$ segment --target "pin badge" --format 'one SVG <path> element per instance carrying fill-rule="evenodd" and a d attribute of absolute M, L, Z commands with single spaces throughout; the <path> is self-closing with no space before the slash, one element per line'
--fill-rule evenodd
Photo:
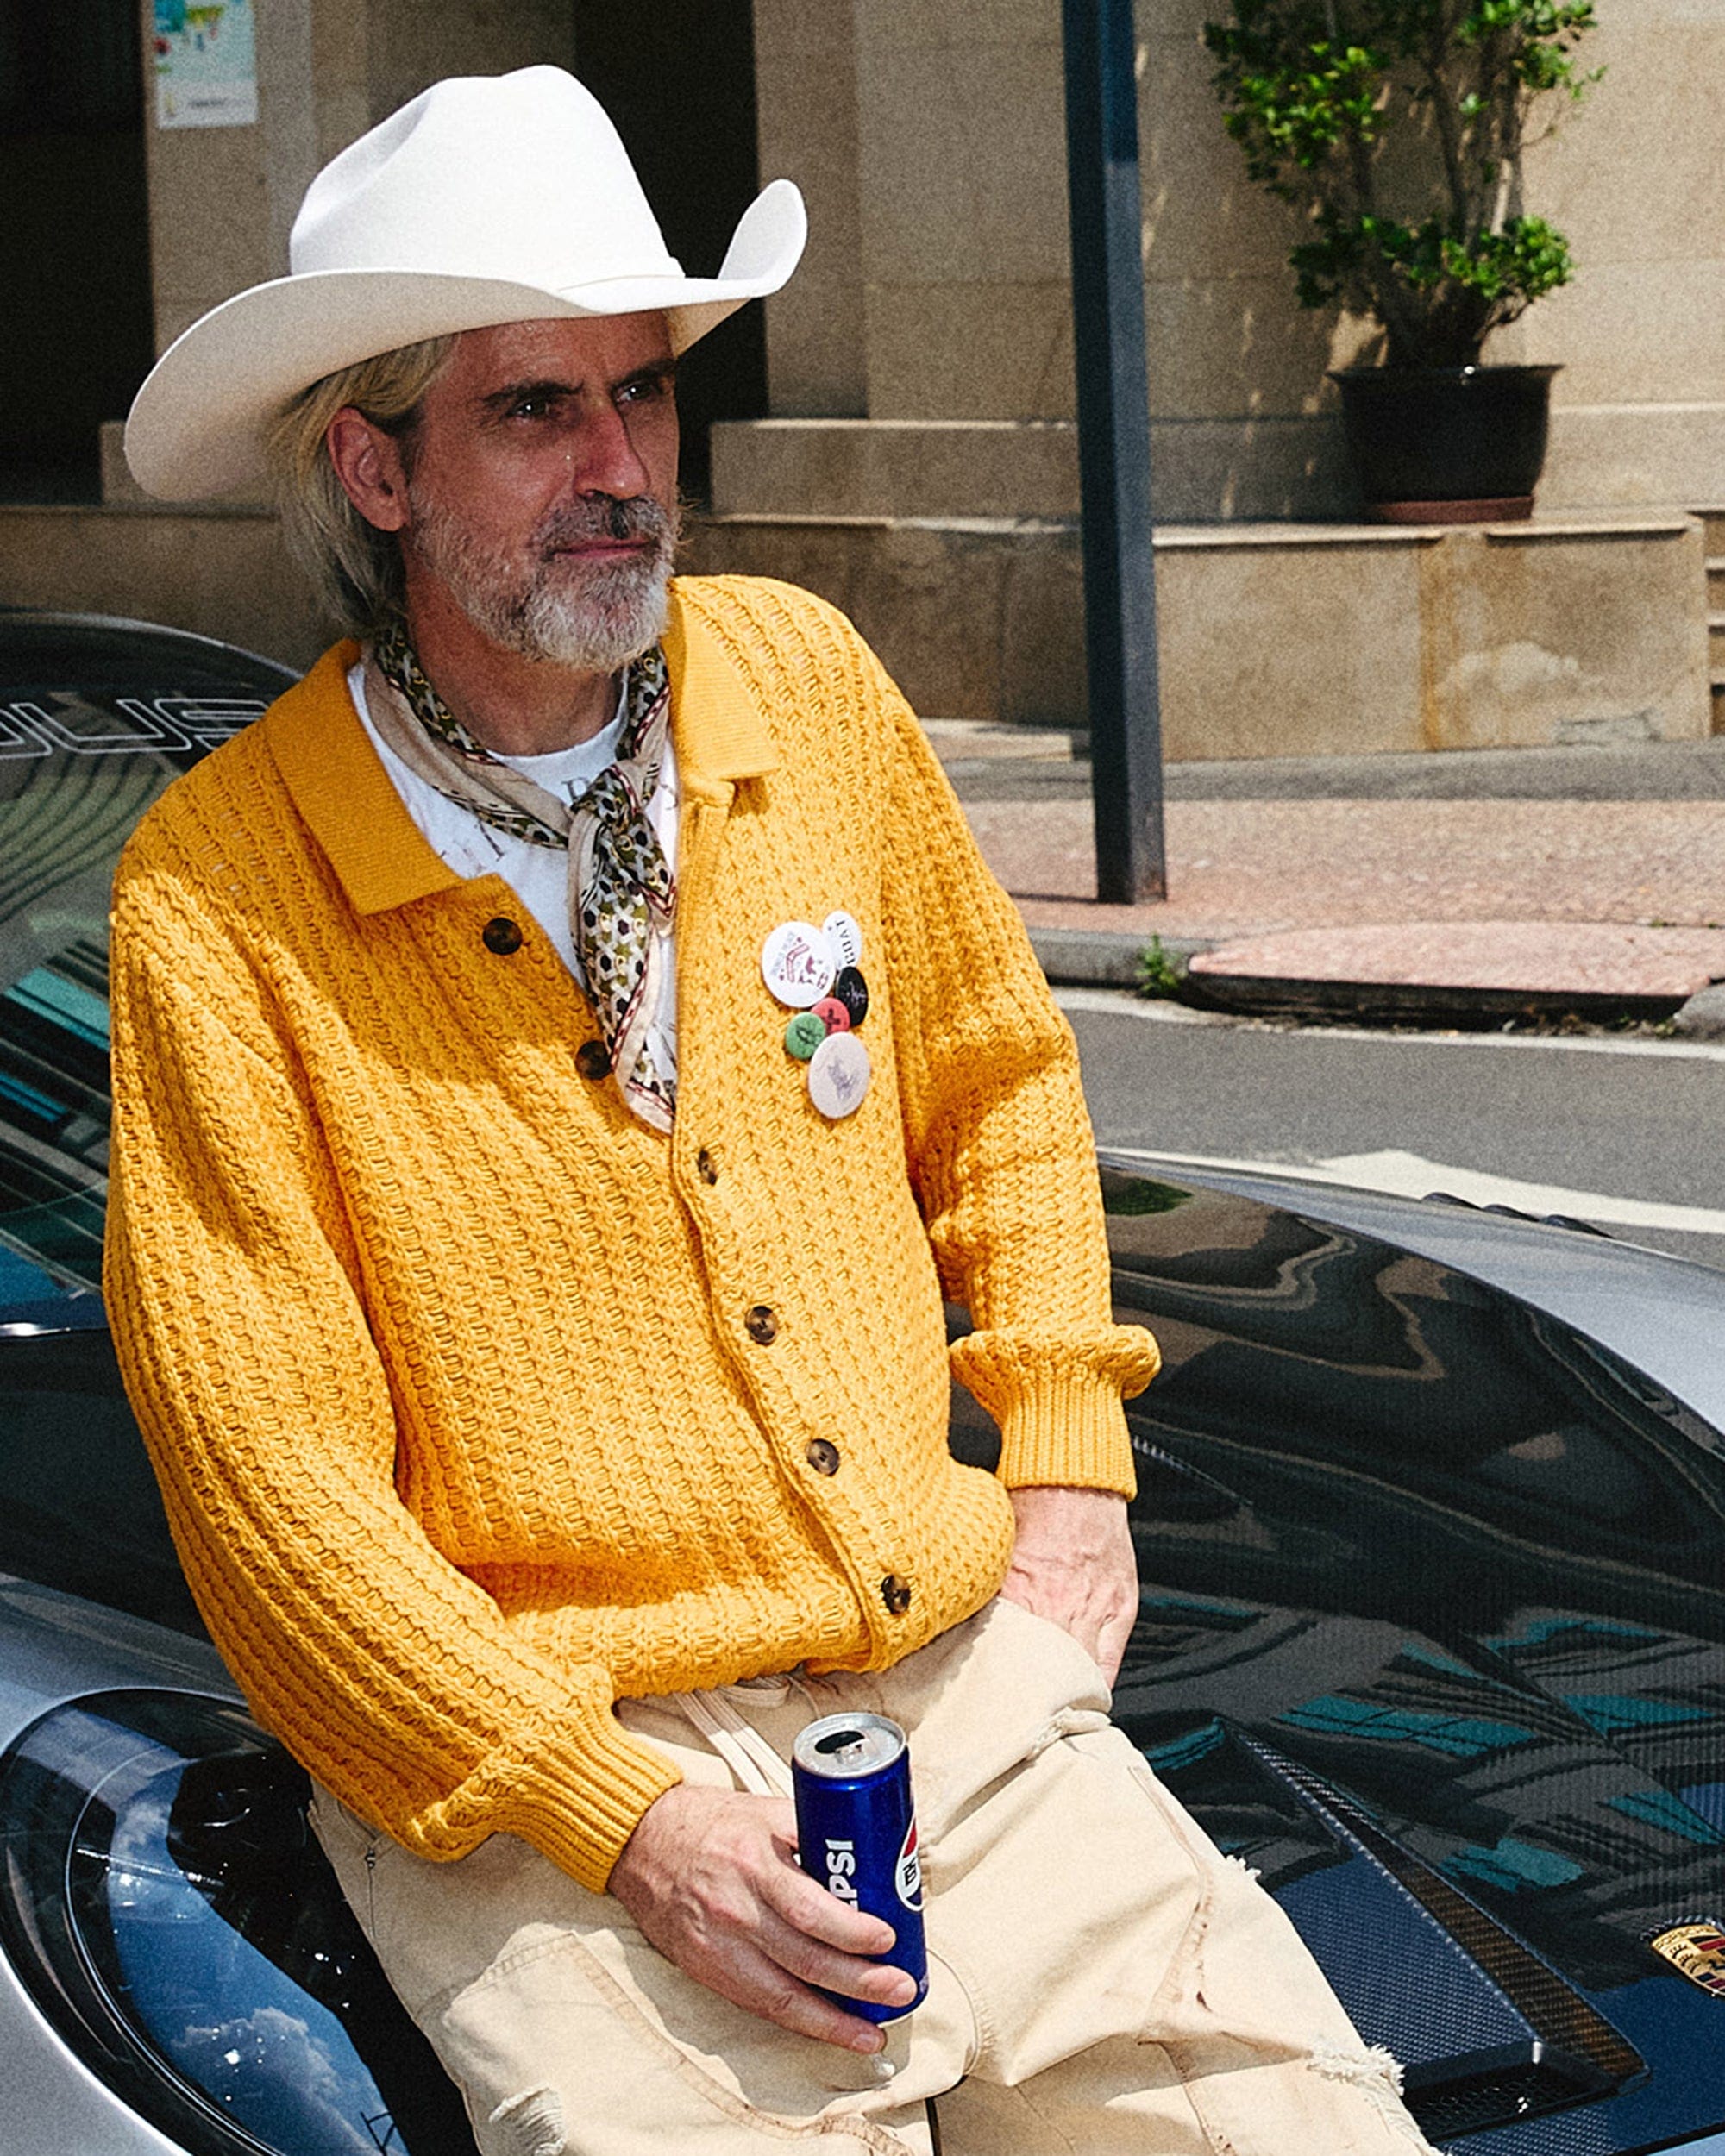
<path fill-rule="evenodd" d="M 869 1006 L 869 994 L 866 981 L 861 971 L 852 965 L 839 969 L 831 990 L 831 997 L 842 1003 L 849 1012 L 852 1028 L 858 1027 L 864 1022 Z"/>
<path fill-rule="evenodd" d="M 853 1025 L 849 1007 L 835 995 L 829 995 L 812 1006 L 812 1015 L 819 1018 L 827 1032 L 850 1031 Z"/>
<path fill-rule="evenodd" d="M 838 968 L 856 967 L 861 965 L 863 941 L 861 927 L 852 915 L 841 909 L 834 912 L 826 918 L 823 927 Z"/>
<path fill-rule="evenodd" d="M 819 1112 L 834 1121 L 850 1115 L 861 1105 L 870 1082 L 870 1063 L 868 1048 L 854 1032 L 837 1031 L 826 1035 L 810 1060 L 807 1081 L 810 1096 Z"/>
<path fill-rule="evenodd" d="M 810 1059 L 825 1039 L 828 1030 L 824 1020 L 817 1012 L 800 1012 L 791 1018 L 785 1031 L 784 1043 L 787 1052 L 795 1059 L 805 1062 Z"/>
<path fill-rule="evenodd" d="M 804 921 L 785 922 L 769 934 L 763 945 L 761 962 L 763 981 L 776 1000 L 788 1008 L 806 1009 L 827 996 L 838 968 L 825 931 Z"/>

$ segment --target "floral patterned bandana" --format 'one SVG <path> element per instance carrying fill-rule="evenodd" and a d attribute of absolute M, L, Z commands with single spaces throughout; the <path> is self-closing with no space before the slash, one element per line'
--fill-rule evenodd
<path fill-rule="evenodd" d="M 661 1069 L 647 1046 L 647 1033 L 659 1007 L 667 943 L 674 915 L 675 881 L 647 812 L 660 780 L 669 725 L 668 677 L 662 649 L 656 646 L 628 667 L 624 692 L 624 718 L 616 760 L 569 805 L 484 749 L 449 710 L 423 672 L 403 629 L 396 624 L 368 652 L 367 678 L 369 711 L 380 735 L 416 774 L 488 825 L 534 845 L 568 850 L 568 914 L 573 938 L 624 1098 L 633 1112 L 655 1128 L 668 1132 L 674 1112 L 676 1074 Z"/>

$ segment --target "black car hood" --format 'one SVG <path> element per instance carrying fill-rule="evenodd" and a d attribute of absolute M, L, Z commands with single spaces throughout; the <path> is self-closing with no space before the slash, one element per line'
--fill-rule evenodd
<path fill-rule="evenodd" d="M 1572 2156 L 1660 2147 L 1725 2121 L 1725 1952 L 1703 1946 L 1725 1915 L 1725 1441 L 1691 1411 L 1564 1323 L 1428 1257 L 1233 1193 L 1105 1173 L 1119 1319 L 1151 1325 L 1164 1349 L 1164 1373 L 1128 1410 L 1141 1482 L 1132 1514 L 1143 1608 L 1116 1690 L 1115 1715 L 1223 1849 L 1251 1865 L 1295 1919 L 1364 2034 L 1406 2063 L 1409 2098 L 1432 2138 L 1494 2156 Z M 1689 1920 L 1721 1989 L 1691 1979 L 1648 1943 Z M 988 1457 L 977 1410 L 961 1402 L 967 1455 Z"/>
<path fill-rule="evenodd" d="M 1703 1978 L 1725 1903 L 1725 1440 L 1690 1409 L 1572 1326 L 1429 1257 L 1244 1194 L 1105 1173 L 1119 1318 L 1156 1330 L 1165 1370 L 1129 1412 L 1141 1486 L 1133 1509 L 1143 1608 L 1117 1689 L 1117 1718 L 1222 1847 L 1258 1871 L 1309 1941 L 1364 2034 L 1407 2062 L 1410 2099 L 1433 2140 L 1488 2156 L 1606 2156 L 1669 2146 L 1725 2122 L 1725 1996 L 1684 1975 L 1647 1942 L 1691 1921 L 1690 1959 Z M 195 1630 L 104 1335 L 43 1309 L 0 1344 L 0 1440 L 13 1503 L 0 1517 L 0 1567 Z M 954 1390 L 954 1448 L 988 1460 L 995 1434 L 969 1395 Z"/>

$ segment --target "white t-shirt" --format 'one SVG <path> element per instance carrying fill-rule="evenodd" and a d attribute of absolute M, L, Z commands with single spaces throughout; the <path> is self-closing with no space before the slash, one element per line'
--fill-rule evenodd
<path fill-rule="evenodd" d="M 423 780 L 397 756 L 374 728 L 368 709 L 362 663 L 355 663 L 348 674 L 350 693 L 366 730 L 416 826 L 447 866 L 465 878 L 496 873 L 514 891 L 578 981 L 586 984 L 568 922 L 567 851 L 534 844 L 493 828 Z M 581 793 L 614 761 L 624 720 L 624 698 L 621 693 L 612 720 L 593 738 L 568 749 L 545 755 L 499 758 L 565 803 Z M 646 1044 L 662 1073 L 674 1077 L 676 1069 L 676 992 L 674 934 L 666 935 L 659 1013 Z M 649 805 L 649 817 L 674 874 L 676 868 L 679 790 L 674 754 L 668 739 L 657 787 Z"/>

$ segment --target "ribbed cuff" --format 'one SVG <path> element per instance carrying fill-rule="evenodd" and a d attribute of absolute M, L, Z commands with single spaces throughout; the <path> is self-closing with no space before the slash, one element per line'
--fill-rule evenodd
<path fill-rule="evenodd" d="M 543 1737 L 533 1745 L 530 1757 L 499 1758 L 474 1777 L 441 1808 L 452 1827 L 477 1809 L 484 1814 L 480 1833 L 509 1832 L 528 1843 L 593 1892 L 604 1892 L 612 1866 L 647 1808 L 683 1777 L 666 1755 L 635 1739 L 607 1713 L 574 1720 L 567 1735 Z"/>
<path fill-rule="evenodd" d="M 1133 1496 L 1137 1485 L 1127 1426 L 1117 1380 L 1070 1370 L 1046 1374 L 1019 1393 L 1001 1415 L 1002 1444 L 998 1474 L 1008 1489 L 1038 1486 L 1092 1488 Z"/>

